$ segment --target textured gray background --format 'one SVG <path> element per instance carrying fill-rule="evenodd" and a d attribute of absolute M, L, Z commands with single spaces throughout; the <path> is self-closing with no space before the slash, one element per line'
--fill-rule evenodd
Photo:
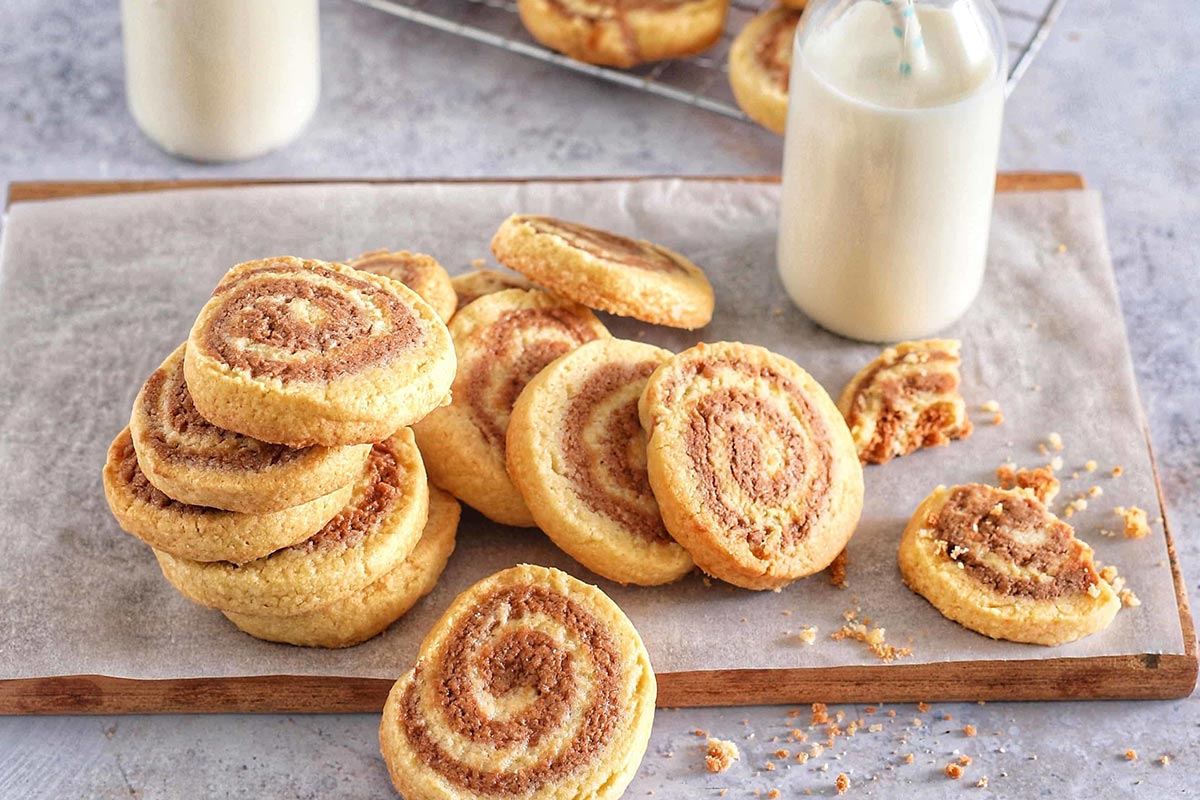
<path fill-rule="evenodd" d="M 124 110 L 117 3 L 57 0 L 3 0 L 0 26 L 0 179 L 204 176 L 446 176 L 626 173 L 757 173 L 777 171 L 781 151 L 777 138 L 739 123 L 560 72 L 556 68 L 417 28 L 341 0 L 323 3 L 324 93 L 318 118 L 299 142 L 259 161 L 211 168 L 172 161 L 141 137 Z M 1193 273 L 1200 246 L 1200 155 L 1195 142 L 1200 123 L 1200 25 L 1191 0 L 1132 3 L 1071 0 L 1049 44 L 1008 104 L 1002 167 L 1079 170 L 1104 194 L 1112 250 L 1142 390 L 1183 565 L 1193 594 L 1200 590 L 1200 419 L 1199 289 Z M 761 771 L 788 719 L 785 708 L 664 711 L 658 715 L 650 751 L 628 796 L 707 797 L 728 786 L 732 798 L 777 786 L 785 797 L 832 794 L 833 775 L 844 770 L 858 791 L 880 796 L 955 796 L 963 790 L 998 796 L 1188 796 L 1200 761 L 1200 700 L 1144 703 L 936 705 L 929 713 L 904 705 L 881 733 L 840 740 L 837 755 L 787 770 Z M 0 718 L 0 797 L 387 797 L 390 791 L 378 753 L 374 715 L 292 717 Z M 696 728 L 736 739 L 746 752 L 742 763 L 721 777 L 702 772 Z M 957 749 L 976 758 L 966 777 L 989 776 L 990 792 L 948 780 L 938 771 Z M 966 721 L 981 734 L 970 740 L 957 731 Z M 915 754 L 915 764 L 899 766 L 894 752 Z M 1142 758 L 1128 764 L 1120 754 L 1135 747 Z M 1173 759 L 1165 768 L 1153 760 L 1164 753 Z"/>

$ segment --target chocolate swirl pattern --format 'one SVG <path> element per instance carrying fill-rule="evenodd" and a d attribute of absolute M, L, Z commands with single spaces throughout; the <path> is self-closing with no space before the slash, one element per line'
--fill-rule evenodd
<path fill-rule="evenodd" d="M 428 518 L 420 539 L 406 560 L 397 567 L 361 590 L 309 612 L 287 616 L 246 614 L 228 611 L 222 613 L 240 629 L 259 639 L 313 647 L 342 648 L 356 645 L 377 635 L 410 610 L 419 600 L 433 589 L 454 549 L 461 506 L 448 494 L 430 486 Z"/>
<path fill-rule="evenodd" d="M 610 334 L 589 310 L 543 292 L 512 289 L 481 297 L 455 316 L 450 327 L 459 363 L 451 405 L 433 413 L 413 427 L 434 483 L 495 521 L 508 525 L 527 526 L 534 524 L 529 510 L 507 473 L 505 452 L 506 434 L 513 405 L 524 386 L 549 363 L 587 342 Z"/>
<path fill-rule="evenodd" d="M 666 532 L 646 474 L 645 438 L 638 420 L 637 403 L 651 373 L 671 356 L 670 352 L 647 344 L 610 338 L 592 341 L 547 366 L 523 390 L 513 410 L 507 437 L 508 472 L 526 501 L 538 526 L 561 548 L 595 573 L 622 583 L 653 585 L 674 581 L 692 570 L 692 558 Z"/>
<path fill-rule="evenodd" d="M 1076 538 L 1070 526 L 1055 517 L 1040 501 L 1025 492 L 996 489 L 979 483 L 948 488 L 940 486 L 922 502 L 906 527 L 899 550 L 899 565 L 905 582 L 950 619 L 991 638 L 1050 645 L 1065 643 L 1107 627 L 1121 604 L 1110 586 L 1096 571 L 1090 546 Z"/>
<path fill-rule="evenodd" d="M 184 345 L 179 346 L 147 380 L 134 403 L 130 427 L 140 466 L 147 479 L 159 490 L 182 503 L 254 514 L 265 514 L 312 501 L 351 483 L 360 472 L 370 451 L 370 445 L 294 448 L 262 442 L 212 425 L 196 411 L 184 377 Z"/>
<path fill-rule="evenodd" d="M 332 519 L 351 497 L 352 483 L 306 503 L 277 511 L 258 514 L 241 513 L 188 504 L 174 500 L 155 487 L 141 470 L 130 431 L 126 427 L 111 444 L 102 477 L 106 498 L 111 510 L 122 529 L 154 548 L 197 562 L 225 561 L 235 563 L 252 561 L 304 540 L 318 531 Z"/>
<path fill-rule="evenodd" d="M 429 494 L 426 473 L 410 429 L 403 429 L 390 438 L 375 445 L 346 505 L 316 534 L 301 542 L 240 566 L 226 562 L 200 563 L 155 550 L 163 574 L 183 595 L 200 604 L 236 614 L 283 616 L 308 613 L 359 591 L 397 567 L 409 556 L 419 539 L 428 515 Z"/>
<path fill-rule="evenodd" d="M 444 322 L 448 322 L 458 305 L 458 299 L 449 275 L 439 262 L 431 256 L 405 251 L 390 251 L 383 249 L 365 253 L 347 263 L 354 268 L 400 281 L 415 292 L 434 309 Z"/>
<path fill-rule="evenodd" d="M 776 588 L 826 568 L 847 543 L 861 515 L 863 492 L 862 474 L 847 427 L 826 393 L 805 371 L 789 360 L 760 347 L 735 343 L 702 344 L 680 353 L 654 372 L 640 401 L 640 419 L 648 434 L 648 476 L 667 528 L 704 571 L 733 584 L 752 589 Z"/>
<path fill-rule="evenodd" d="M 189 337 L 184 363 L 185 378 L 197 411 L 214 425 L 265 441 L 293 446 L 359 444 L 382 440 L 444 402 L 454 373 L 454 355 L 448 332 L 434 311 L 414 292 L 395 281 L 338 264 L 281 257 L 241 264 L 230 270 L 201 311 Z"/>
<path fill-rule="evenodd" d="M 973 431 L 959 387 L 960 342 L 953 340 L 926 340 L 902 343 L 889 348 L 855 375 L 839 398 L 838 406 L 851 430 L 862 463 L 885 463 L 894 457 L 906 455 L 920 448 L 947 444 L 954 439 L 966 438 Z"/>
<path fill-rule="evenodd" d="M 518 566 L 493 575 L 461 594 L 426 638 L 413 669 L 397 681 L 389 695 L 380 727 L 381 749 L 397 791 L 410 800 L 433 798 L 563 797 L 618 798 L 637 770 L 649 739 L 657 686 L 647 653 L 630 621 L 604 593 L 559 571 L 535 566 Z"/>
<path fill-rule="evenodd" d="M 692 329 L 710 322 L 714 305 L 713 289 L 702 271 L 683 256 L 659 245 L 625 237 L 583 225 L 545 216 L 513 215 L 500 226 L 491 244 L 498 261 L 554 292 L 586 306 L 652 323 Z"/>
<path fill-rule="evenodd" d="M 729 61 L 730 83 L 739 106 L 756 122 L 781 135 L 785 133 L 793 40 L 802 15 L 799 10 L 778 6 L 758 15 L 747 24 L 736 38 L 730 50 Z"/>
<path fill-rule="evenodd" d="M 728 0 L 519 0 L 518 8 L 522 21 L 533 36 L 546 46 L 584 62 L 627 68 L 643 62 L 680 57 L 705 50 L 719 38 L 728 6 Z"/>

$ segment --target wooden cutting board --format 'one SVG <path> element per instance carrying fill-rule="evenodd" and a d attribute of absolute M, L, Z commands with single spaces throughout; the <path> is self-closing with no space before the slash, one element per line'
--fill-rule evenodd
<path fill-rule="evenodd" d="M 1198 665 L 1195 630 L 1165 511 L 1161 510 L 1185 650 L 1183 654 L 1146 654 L 1067 659 L 1011 660 L 764 670 L 725 670 L 658 674 L 660 707 L 809 702 L 855 702 L 941 700 L 1151 699 L 1190 695 L 1196 684 Z M 381 679 L 281 675 L 256 677 L 138 680 L 92 675 L 0 680 L 0 714 L 279 712 L 299 713 L 380 711 L 392 681 Z M 7 203 L 14 203 L 84 196 L 203 187 L 221 187 L 283 183 L 320 183 L 333 181 L 189 180 L 183 181 L 43 182 L 10 184 Z M 997 176 L 998 191 L 1069 190 L 1085 188 L 1081 176 L 1069 173 L 1008 173 Z M 776 176 L 728 178 L 737 181 L 774 182 Z M 1155 468 L 1159 505 L 1164 505 Z M 397 183 L 403 181 L 365 180 L 369 183 Z"/>

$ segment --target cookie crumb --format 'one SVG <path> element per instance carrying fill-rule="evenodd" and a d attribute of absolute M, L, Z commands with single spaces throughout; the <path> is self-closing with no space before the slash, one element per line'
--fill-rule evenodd
<path fill-rule="evenodd" d="M 987 776 L 981 776 L 975 784 L 976 787 L 981 788 L 987 788 L 988 784 L 988 780 Z"/>
<path fill-rule="evenodd" d="M 912 654 L 911 648 L 898 648 L 887 643 L 885 639 L 886 629 L 877 626 L 869 628 L 867 622 L 856 621 L 854 612 L 848 611 L 842 615 L 848 622 L 829 636 L 832 640 L 852 639 L 864 643 L 875 656 L 886 663 L 891 663 L 897 659 L 906 657 Z"/>
<path fill-rule="evenodd" d="M 1089 460 L 1085 462 L 1084 468 L 1088 472 L 1094 472 L 1098 467 L 1098 463 L 1094 460 Z"/>
<path fill-rule="evenodd" d="M 993 400 L 989 400 L 981 406 L 982 411 L 995 414 L 1000 412 L 1000 407 L 997 401 Z"/>
<path fill-rule="evenodd" d="M 1008 490 L 1015 489 L 1023 489 L 1031 493 L 1042 503 L 1050 503 L 1058 493 L 1061 485 L 1050 467 L 1041 467 L 1033 469 L 1021 469 L 1010 463 L 1006 463 L 997 468 L 995 472 L 1000 488 Z"/>
<path fill-rule="evenodd" d="M 767 796 L 769 798 L 778 798 L 781 796 L 780 792 L 777 788 L 773 788 L 768 791 Z"/>
<path fill-rule="evenodd" d="M 962 766 L 967 766 L 971 764 L 972 760 L 969 755 L 961 755 L 957 763 Z"/>
<path fill-rule="evenodd" d="M 977 731 L 975 727 L 969 724 L 964 726 L 963 731 L 964 735 L 968 737 L 974 737 L 977 735 Z"/>
<path fill-rule="evenodd" d="M 962 777 L 964 771 L 960 765 L 952 762 L 944 766 L 944 772 L 948 778 L 956 780 Z"/>
<path fill-rule="evenodd" d="M 1057 432 L 1052 432 L 1048 435 L 1047 440 L 1051 448 L 1056 451 L 1062 451 L 1064 448 L 1062 437 Z"/>
<path fill-rule="evenodd" d="M 874 733 L 882 731 L 884 727 L 882 723 L 874 723 L 869 726 L 868 729 L 869 732 Z"/>
<path fill-rule="evenodd" d="M 1124 526 L 1123 532 L 1126 538 L 1137 539 L 1143 538 L 1150 533 L 1146 512 L 1141 508 L 1134 506 L 1127 508 L 1122 506 L 1114 509 L 1114 513 L 1123 518 Z"/>
<path fill-rule="evenodd" d="M 1164 753 L 1158 760 L 1161 765 L 1166 766 L 1170 764 L 1170 757 Z"/>
<path fill-rule="evenodd" d="M 840 589 L 844 589 L 848 586 L 846 575 L 848 560 L 848 556 L 847 551 L 843 548 L 827 569 L 829 580 L 832 585 Z"/>
<path fill-rule="evenodd" d="M 927 703 L 923 701 L 919 701 L 917 707 L 919 712 L 925 713 L 931 710 L 931 706 Z"/>
<path fill-rule="evenodd" d="M 470 263 L 472 267 L 479 268 L 483 267 L 487 261 L 482 258 L 476 258 L 472 259 Z"/>
<path fill-rule="evenodd" d="M 1131 589 L 1126 588 L 1119 591 L 1119 596 L 1122 603 L 1125 607 L 1137 607 L 1141 605 L 1141 601 Z"/>
<path fill-rule="evenodd" d="M 718 773 L 726 771 L 741 756 L 735 743 L 728 741 L 709 737 L 707 741 L 705 764 L 708 770 L 713 773 Z"/>
<path fill-rule="evenodd" d="M 1062 470 L 1064 466 L 1064 462 L 1062 456 L 1054 456 L 1051 460 L 1049 465 L 1051 470 L 1055 472 L 1058 472 Z"/>
<path fill-rule="evenodd" d="M 1112 478 L 1119 477 L 1123 474 L 1124 470 L 1121 466 L 1114 466 L 1111 471 Z"/>
<path fill-rule="evenodd" d="M 1135 761 L 1138 757 L 1136 751 L 1133 749 L 1129 749 L 1125 752 L 1124 756 L 1127 761 Z"/>
<path fill-rule="evenodd" d="M 845 773 L 839 773 L 835 780 L 835 787 L 838 795 L 844 795 L 850 787 L 850 781 Z"/>
<path fill-rule="evenodd" d="M 915 759 L 914 754 L 908 752 L 903 758 L 904 763 L 909 764 L 914 763 Z"/>

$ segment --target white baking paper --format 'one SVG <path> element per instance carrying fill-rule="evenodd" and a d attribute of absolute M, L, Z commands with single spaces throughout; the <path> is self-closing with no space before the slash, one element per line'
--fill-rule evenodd
<path fill-rule="evenodd" d="M 120 530 L 107 509 L 99 479 L 107 445 L 124 425 L 141 382 L 182 340 L 217 279 L 235 262 L 279 253 L 338 260 L 381 246 L 431 252 L 454 274 L 487 255 L 489 239 L 500 221 L 513 211 L 553 214 L 657 241 L 688 255 L 708 272 L 716 289 L 717 315 L 708 328 L 691 334 L 608 317 L 613 332 L 679 350 L 701 340 L 742 340 L 769 346 L 805 366 L 835 397 L 853 373 L 879 351 L 823 332 L 789 304 L 776 273 L 774 258 L 778 186 L 760 183 L 651 180 L 623 182 L 285 186 L 177 191 L 17 204 L 8 212 L 0 285 L 0 678 L 87 674 L 140 678 L 306 674 L 393 678 L 412 664 L 420 639 L 459 591 L 496 570 L 521 562 L 554 565 L 602 586 L 630 616 L 647 644 L 657 671 L 878 664 L 861 643 L 829 639 L 852 607 L 886 629 L 889 643 L 913 648 L 907 663 L 976 659 L 1030 659 L 1184 651 L 1161 523 L 1142 541 L 1101 536 L 1100 528 L 1119 529 L 1116 505 L 1139 505 L 1161 515 L 1096 193 L 1086 192 L 1003 194 L 997 200 L 986 284 L 973 309 L 946 334 L 963 340 L 963 384 L 977 429 L 971 438 L 866 469 L 866 509 L 849 549 L 848 589 L 837 589 L 821 574 L 774 592 L 752 593 L 694 577 L 661 588 L 620 587 L 593 575 L 560 552 L 539 531 L 506 529 L 469 512 L 459 532 L 457 550 L 435 591 L 384 635 L 348 651 L 323 651 L 262 642 L 236 631 L 219 613 L 190 604 L 162 579 L 150 550 Z M 1118 565 L 1143 604 L 1120 612 L 1108 631 L 1053 649 L 988 640 L 949 621 L 902 585 L 894 558 L 899 536 L 916 504 L 936 485 L 991 480 L 996 466 L 1011 458 L 1026 466 L 1046 463 L 1053 454 L 1064 458 L 1066 478 L 1058 509 L 1074 494 L 1099 484 L 1104 492 L 1070 520 L 1104 562 Z M 1067 443 L 1062 453 L 1040 454 L 1036 445 L 1053 430 Z M 1005 422 L 995 427 L 978 407 L 991 399 L 1001 404 Z M 815 644 L 805 646 L 794 634 L 804 624 L 820 629 Z M 1101 465 L 1095 474 L 1083 471 L 1088 459 Z"/>

